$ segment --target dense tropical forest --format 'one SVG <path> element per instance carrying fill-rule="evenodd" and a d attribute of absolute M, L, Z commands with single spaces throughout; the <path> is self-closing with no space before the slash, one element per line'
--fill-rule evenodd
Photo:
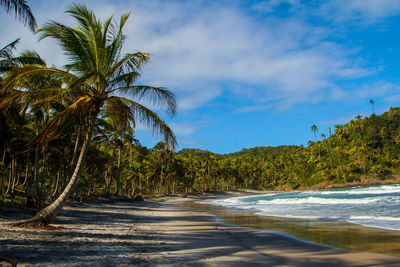
<path fill-rule="evenodd" d="M 30 204 L 39 207 L 54 203 L 38 215 L 43 223 L 50 221 L 51 214 L 57 210 L 69 196 L 84 202 L 100 197 L 178 194 L 239 189 L 276 190 L 299 189 L 371 182 L 390 182 L 398 177 L 400 165 L 400 108 L 392 108 L 380 116 L 374 113 L 369 117 L 357 117 L 344 125 L 337 125 L 323 134 L 315 124 L 310 127 L 310 135 L 315 138 L 306 146 L 258 147 L 224 155 L 197 149 L 184 149 L 175 153 L 176 140 L 173 132 L 157 113 L 143 105 L 141 101 L 163 108 L 168 116 L 176 113 L 176 98 L 168 89 L 134 84 L 140 76 L 141 66 L 149 60 L 149 55 L 141 52 L 120 55 L 125 36 L 121 32 L 130 14 L 122 16 L 118 24 L 111 17 L 103 22 L 98 21 L 93 13 L 83 5 L 75 5 L 67 12 L 77 20 L 78 26 L 71 27 L 51 20 L 39 30 L 41 39 L 50 38 L 56 39 L 69 60 L 63 68 L 47 67 L 45 61 L 32 50 L 17 56 L 12 55 L 18 40 L 10 43 L 0 50 L 0 72 L 1 76 L 0 105 L 0 203 L 25 203 L 28 198 Z M 139 120 L 165 138 L 152 148 L 143 147 L 135 137 L 135 125 Z M 29 13 L 20 14 L 34 30 L 36 26 Z"/>
<path fill-rule="evenodd" d="M 197 149 L 184 149 L 178 152 L 172 152 L 162 141 L 152 148 L 143 147 L 134 137 L 134 129 L 130 127 L 123 130 L 119 129 L 112 120 L 99 120 L 95 128 L 93 140 L 88 150 L 87 159 L 80 178 L 73 190 L 75 198 L 86 200 L 101 196 L 128 195 L 155 195 L 240 189 L 298 189 L 319 186 L 323 187 L 366 180 L 381 181 L 389 180 L 398 176 L 400 147 L 400 108 L 392 108 L 380 116 L 373 114 L 365 119 L 359 116 L 345 125 L 338 125 L 330 132 L 317 135 L 318 129 L 314 128 L 316 141 L 310 141 L 307 147 L 297 146 L 257 147 L 230 154 L 222 155 Z M 32 138 L 36 135 L 35 114 L 15 112 L 13 116 L 6 116 L 7 132 L 3 133 L 1 171 L 1 191 L 2 199 L 10 199 L 15 196 L 24 197 L 31 195 L 39 202 L 50 201 L 62 192 L 68 181 L 77 154 L 78 144 L 82 142 L 82 134 L 76 129 L 55 138 L 37 149 L 32 144 Z M 39 122 L 44 122 L 51 119 L 52 112 L 41 115 Z M 39 154 L 37 175 L 35 175 L 35 155 Z"/>

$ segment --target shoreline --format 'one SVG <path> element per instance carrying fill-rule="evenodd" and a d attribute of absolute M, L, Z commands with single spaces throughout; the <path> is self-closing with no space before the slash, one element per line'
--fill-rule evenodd
<path fill-rule="evenodd" d="M 66 227 L 64 230 L 52 231 L 12 228 L 0 223 L 0 254 L 17 261 L 19 266 L 100 266 L 133 266 L 242 266 L 248 264 L 255 266 L 341 266 L 396 266 L 400 265 L 400 258 L 379 254 L 332 248 L 298 240 L 275 233 L 270 233 L 222 224 L 216 221 L 214 215 L 184 205 L 188 201 L 194 201 L 207 198 L 235 196 L 252 193 L 231 193 L 182 198 L 172 197 L 135 203 L 118 202 L 114 203 L 97 203 L 65 207 L 54 226 Z M 18 219 L 13 215 L 6 216 L 8 221 Z M 6 222 L 3 217 L 0 222 Z"/>
<path fill-rule="evenodd" d="M 200 198 L 199 201 L 187 202 L 189 206 L 208 212 L 220 220 L 223 224 L 257 230 L 275 234 L 279 234 L 305 242 L 329 247 L 383 254 L 391 256 L 400 257 L 400 231 L 390 229 L 367 226 L 342 220 L 334 220 L 288 217 L 271 216 L 259 214 L 257 210 L 245 210 L 232 207 L 228 207 L 207 203 L 203 203 Z"/>

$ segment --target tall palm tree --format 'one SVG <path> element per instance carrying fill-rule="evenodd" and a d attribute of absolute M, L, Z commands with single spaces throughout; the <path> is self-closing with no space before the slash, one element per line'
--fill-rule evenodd
<path fill-rule="evenodd" d="M 317 141 L 316 138 L 316 132 L 318 132 L 318 129 L 316 125 L 315 124 L 311 126 L 311 130 L 314 134 L 314 138 L 316 142 Z"/>
<path fill-rule="evenodd" d="M 370 98 L 369 103 L 371 105 L 372 109 L 372 114 L 375 114 L 374 110 L 374 106 L 375 102 L 372 98 L 371 100 Z"/>
<path fill-rule="evenodd" d="M 166 179 L 166 177 L 168 173 L 169 166 L 173 158 L 173 155 L 171 151 L 168 147 L 164 142 L 160 142 L 155 145 L 154 150 L 155 148 L 155 159 L 157 163 L 161 166 L 161 168 L 159 180 L 159 194 L 162 195 L 163 193 L 163 184 Z"/>
<path fill-rule="evenodd" d="M 145 106 L 141 101 L 164 108 L 169 115 L 173 116 L 176 111 L 176 99 L 173 93 L 164 88 L 133 85 L 140 75 L 139 72 L 142 64 L 149 60 L 149 54 L 140 52 L 132 53 L 121 56 L 121 50 L 125 39 L 122 30 L 130 14 L 121 16 L 119 24 L 115 23 L 112 16 L 102 23 L 83 5 L 74 4 L 67 12 L 77 20 L 77 25 L 71 27 L 51 20 L 39 30 L 41 34 L 40 39 L 55 38 L 67 56 L 69 61 L 64 70 L 38 65 L 26 65 L 20 68 L 15 68 L 4 78 L 2 90 L 7 92 L 18 86 L 19 80 L 27 76 L 45 73 L 64 78 L 65 86 L 46 90 L 46 94 L 41 95 L 42 101 L 63 101 L 63 99 L 72 97 L 75 101 L 49 123 L 40 136 L 42 139 L 56 125 L 61 123 L 67 114 L 72 114 L 79 108 L 84 116 L 85 135 L 83 138 L 82 147 L 73 173 L 68 184 L 60 195 L 52 204 L 40 211 L 31 219 L 14 224 L 17 225 L 45 225 L 51 222 L 57 212 L 62 206 L 80 175 L 91 140 L 96 120 L 101 110 L 105 109 L 110 117 L 127 120 L 134 125 L 137 119 L 152 129 L 154 133 L 163 134 L 168 147 L 174 148 L 176 141 L 174 134 L 167 124 L 156 113 Z M 14 93 L 12 99 L 17 100 L 32 92 L 21 91 L 19 95 Z"/>
<path fill-rule="evenodd" d="M 315 144 L 318 148 L 318 159 L 320 159 L 320 148 L 318 142 L 317 144 L 317 139 L 316 134 L 318 131 L 318 129 L 316 125 L 314 123 L 311 127 L 311 130 L 314 134 L 314 138 L 316 143 Z"/>

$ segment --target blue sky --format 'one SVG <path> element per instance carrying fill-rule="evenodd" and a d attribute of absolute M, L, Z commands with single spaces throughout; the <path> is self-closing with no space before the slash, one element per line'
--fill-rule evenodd
<path fill-rule="evenodd" d="M 370 98 L 374 100 L 376 113 L 382 113 L 392 106 L 398 106 L 400 99 L 400 34 L 400 0 L 343 0 L 311 1 L 289 0 L 249 1 L 167 1 L 101 0 L 97 1 L 79 1 L 87 4 L 101 19 L 113 14 L 117 17 L 127 12 L 132 12 L 124 31 L 128 38 L 125 45 L 125 52 L 142 51 L 152 53 L 152 60 L 144 69 L 140 84 L 167 87 L 177 95 L 179 104 L 177 116 L 173 119 L 166 119 L 178 137 L 179 149 L 190 147 L 204 149 L 220 153 L 228 153 L 256 146 L 301 145 L 314 138 L 310 126 L 316 123 L 320 133 L 327 133 L 329 127 L 346 122 L 358 115 L 367 116 L 371 114 Z M 49 39 L 38 42 L 36 37 L 20 23 L 2 11 L 0 27 L 3 42 L 22 37 L 19 50 L 34 49 L 51 64 L 61 67 L 65 62 L 65 58 L 55 42 Z M 30 0 L 29 3 L 40 25 L 51 19 L 69 24 L 74 21 L 64 12 L 71 6 L 72 0 L 46 1 Z M 138 124 L 136 134 L 143 145 L 153 146 L 161 137 L 152 137 L 151 131 Z"/>

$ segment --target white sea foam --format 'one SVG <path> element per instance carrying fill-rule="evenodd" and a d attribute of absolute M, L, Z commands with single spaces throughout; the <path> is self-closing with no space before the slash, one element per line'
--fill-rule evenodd
<path fill-rule="evenodd" d="M 355 188 L 351 190 L 335 190 L 323 191 L 322 190 L 321 195 L 342 194 L 351 195 L 374 194 L 383 194 L 400 193 L 400 186 L 390 186 L 387 185 L 383 186 L 374 187 L 360 188 Z"/>
<path fill-rule="evenodd" d="M 209 204 L 226 206 L 228 205 L 230 206 L 240 204 L 241 206 L 244 202 L 244 200 L 248 200 L 254 198 L 258 198 L 267 197 L 275 195 L 277 195 L 277 193 L 268 193 L 270 194 L 266 194 L 254 196 L 248 197 L 250 196 L 236 197 L 226 198 L 218 199 L 214 199 L 197 202 L 200 203 Z M 249 203 L 254 204 L 254 202 L 248 201 L 245 203 Z"/>
<path fill-rule="evenodd" d="M 287 198 L 279 199 L 265 200 L 261 200 L 257 201 L 257 204 L 261 205 L 274 204 L 294 205 L 307 204 L 321 204 L 325 205 L 328 204 L 332 205 L 341 204 L 365 204 L 370 203 L 377 202 L 382 200 L 382 198 L 375 198 L 353 199 L 347 199 L 327 198 L 311 197 L 308 197 L 304 198 Z"/>
<path fill-rule="evenodd" d="M 209 204 L 219 205 L 239 209 L 254 210 L 260 215 L 291 218 L 308 219 L 316 219 L 344 221 L 366 226 L 379 228 L 400 230 L 400 185 L 387 185 L 383 186 L 378 186 L 350 188 L 341 190 L 302 191 L 245 197 L 209 200 Z"/>

